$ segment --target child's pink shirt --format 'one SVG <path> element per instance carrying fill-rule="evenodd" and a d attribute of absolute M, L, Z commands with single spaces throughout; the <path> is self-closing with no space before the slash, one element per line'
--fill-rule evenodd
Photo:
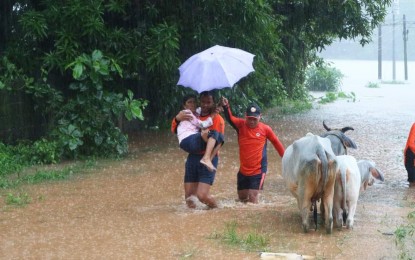
<path fill-rule="evenodd" d="M 212 125 L 212 119 L 210 116 L 207 120 L 203 121 L 199 120 L 192 112 L 192 118 L 191 120 L 181 121 L 178 126 L 177 129 L 177 134 L 179 142 L 180 144 L 183 139 L 184 139 L 193 134 L 199 133 L 198 132 L 202 125 L 204 129 Z M 187 111 L 191 111 L 189 110 L 184 110 Z"/>

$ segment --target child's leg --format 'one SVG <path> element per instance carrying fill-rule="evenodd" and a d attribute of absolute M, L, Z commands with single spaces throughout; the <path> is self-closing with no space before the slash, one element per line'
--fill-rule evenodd
<path fill-rule="evenodd" d="M 216 169 L 212 163 L 211 161 L 212 155 L 217 154 L 212 152 L 215 150 L 218 151 L 215 149 L 216 141 L 214 138 L 210 137 L 207 142 L 205 153 L 200 162 L 201 163 L 207 167 L 209 171 L 215 171 Z"/>
<path fill-rule="evenodd" d="M 212 151 L 211 155 L 210 156 L 210 160 L 214 160 L 213 159 L 216 155 L 222 146 L 222 144 L 220 143 L 217 145 L 216 145 Z"/>
<path fill-rule="evenodd" d="M 210 171 L 215 171 L 216 169 L 212 164 L 211 162 L 223 144 L 224 142 L 224 135 L 216 131 L 213 130 L 209 132 L 209 137 L 205 151 L 205 153 L 201 161 L 200 162 L 206 166 Z"/>
<path fill-rule="evenodd" d="M 203 141 L 207 143 L 209 138 L 209 129 L 202 129 L 200 135 L 201 133 L 201 139 L 202 137 Z"/>
<path fill-rule="evenodd" d="M 215 145 L 215 146 L 210 155 L 210 160 L 214 160 L 213 159 L 221 148 L 224 143 L 224 138 L 223 134 L 220 133 L 216 131 L 211 131 L 210 135 L 208 136 L 214 138 L 216 142 Z"/>

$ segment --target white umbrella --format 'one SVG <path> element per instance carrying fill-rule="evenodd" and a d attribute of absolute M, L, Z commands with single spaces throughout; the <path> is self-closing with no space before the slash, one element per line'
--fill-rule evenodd
<path fill-rule="evenodd" d="M 199 93 L 210 90 L 231 87 L 242 78 L 254 71 L 252 63 L 255 55 L 240 49 L 216 45 L 208 49 L 192 56 L 179 67 L 180 75 L 177 85 L 189 87 L 195 90 Z"/>

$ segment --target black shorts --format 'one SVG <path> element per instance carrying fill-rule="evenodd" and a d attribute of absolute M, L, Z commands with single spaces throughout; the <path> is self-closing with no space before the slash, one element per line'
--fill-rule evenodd
<path fill-rule="evenodd" d="M 237 177 L 237 190 L 244 190 L 248 189 L 257 190 L 262 190 L 265 177 L 266 173 L 262 173 L 250 176 L 243 175 L 241 172 L 238 172 Z"/>
<path fill-rule="evenodd" d="M 407 171 L 408 175 L 408 182 L 415 182 L 415 155 L 409 148 L 406 150 L 405 157 L 405 167 Z"/>
<path fill-rule="evenodd" d="M 216 171 L 212 172 L 209 171 L 207 167 L 200 163 L 201 158 L 202 159 L 203 155 L 201 154 L 189 154 L 186 161 L 185 167 L 185 171 L 184 182 L 187 183 L 194 183 L 198 182 L 205 183 L 211 185 L 213 184 L 215 177 L 215 175 Z M 212 161 L 212 163 L 216 168 L 218 164 L 218 156 L 215 156 Z"/>

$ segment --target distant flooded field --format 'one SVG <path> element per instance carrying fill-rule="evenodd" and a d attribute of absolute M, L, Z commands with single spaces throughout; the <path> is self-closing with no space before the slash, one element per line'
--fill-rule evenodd
<path fill-rule="evenodd" d="M 343 85 L 348 86 L 350 83 L 356 87 L 356 85 L 365 84 L 369 82 L 393 82 L 393 61 L 382 61 L 381 66 L 381 80 L 379 80 L 378 71 L 378 60 L 326 60 L 332 63 L 333 67 L 335 67 L 342 71 L 345 76 Z M 409 79 L 405 80 L 405 65 L 403 61 L 395 61 L 395 80 L 400 83 L 404 83 L 408 84 L 413 83 L 415 84 L 415 61 L 407 62 L 407 75 Z"/>

